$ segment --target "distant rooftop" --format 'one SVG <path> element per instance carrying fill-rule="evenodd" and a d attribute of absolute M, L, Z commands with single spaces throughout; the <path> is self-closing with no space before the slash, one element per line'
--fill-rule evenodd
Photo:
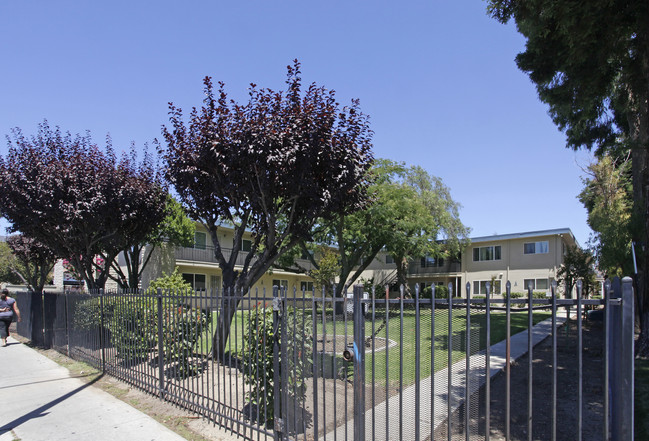
<path fill-rule="evenodd" d="M 517 233 L 504 234 L 500 235 L 484 236 L 471 238 L 471 242 L 475 243 L 499 240 L 505 240 L 529 238 L 535 237 L 557 235 L 570 235 L 577 244 L 577 241 L 570 228 L 560 228 L 558 229 L 542 230 L 536 231 Z"/>

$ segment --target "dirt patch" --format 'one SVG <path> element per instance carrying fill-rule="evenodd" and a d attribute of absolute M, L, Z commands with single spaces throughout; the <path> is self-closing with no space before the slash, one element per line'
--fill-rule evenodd
<path fill-rule="evenodd" d="M 582 333 L 582 440 L 603 440 L 603 406 L 604 342 L 602 321 L 584 321 Z M 578 391 L 579 383 L 577 326 L 574 319 L 558 331 L 557 338 L 557 399 L 556 412 L 557 440 L 569 441 L 577 439 L 578 421 Z M 532 378 L 532 440 L 552 440 L 552 366 L 553 362 L 552 339 L 548 338 L 533 349 Z M 528 440 L 528 386 L 529 356 L 518 359 L 511 369 L 510 434 L 512 440 Z M 505 440 L 506 402 L 506 376 L 502 371 L 491 381 L 490 422 L 490 440 Z M 477 405 L 469 408 L 469 432 L 477 439 L 485 439 L 485 392 L 483 388 L 470 400 Z M 451 418 L 452 439 L 464 438 L 464 405 Z M 447 439 L 447 423 L 437 428 L 433 439 Z"/>

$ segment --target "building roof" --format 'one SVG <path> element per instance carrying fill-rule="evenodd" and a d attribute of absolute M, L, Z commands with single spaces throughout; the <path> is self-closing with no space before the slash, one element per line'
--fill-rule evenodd
<path fill-rule="evenodd" d="M 471 238 L 471 243 L 476 243 L 503 240 L 521 239 L 538 237 L 556 235 L 569 235 L 577 243 L 576 239 L 570 228 L 561 228 L 557 229 L 543 230 L 536 231 L 517 233 L 504 234 L 500 235 L 484 236 Z"/>

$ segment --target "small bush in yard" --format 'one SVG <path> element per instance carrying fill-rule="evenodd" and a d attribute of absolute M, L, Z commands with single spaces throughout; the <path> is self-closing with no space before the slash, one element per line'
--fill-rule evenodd
<path fill-rule="evenodd" d="M 435 298 L 440 299 L 447 299 L 449 291 L 448 287 L 443 285 L 439 285 L 435 287 Z M 432 287 L 428 286 L 422 290 L 420 294 L 420 298 L 425 299 L 431 299 L 432 295 Z"/>
<path fill-rule="evenodd" d="M 109 337 L 110 344 L 117 351 L 117 357 L 127 364 L 141 363 L 148 360 L 153 352 L 158 349 L 158 309 L 157 288 L 163 289 L 162 307 L 163 324 L 162 337 L 165 364 L 173 364 L 175 374 L 182 378 L 199 373 L 202 367 L 191 362 L 197 344 L 210 319 L 210 313 L 182 303 L 183 297 L 174 294 L 187 292 L 192 286 L 182 280 L 182 276 L 176 272 L 164 276 L 152 282 L 150 289 L 142 294 L 135 295 L 125 294 L 109 294 L 103 296 L 103 321 L 104 331 Z M 89 297 L 78 302 L 75 307 L 74 323 L 76 328 L 82 331 L 97 332 L 101 326 L 102 305 L 100 297 Z"/>
<path fill-rule="evenodd" d="M 183 378 L 190 376 L 199 374 L 202 370 L 202 366 L 191 361 L 194 354 L 195 348 L 210 319 L 210 313 L 197 308 L 181 305 L 175 306 L 168 304 L 164 307 L 163 318 L 163 323 L 164 327 L 163 334 L 164 357 L 166 362 L 177 362 L 175 371 L 177 376 Z"/>
<path fill-rule="evenodd" d="M 109 320 L 110 338 L 112 346 L 117 350 L 117 356 L 127 363 L 140 363 L 147 360 L 149 352 L 156 346 L 157 338 L 157 308 L 153 302 L 142 299 L 130 299 L 122 304 L 115 305 L 112 316 Z"/>
<path fill-rule="evenodd" d="M 241 358 L 243 365 L 244 381 L 252 387 L 246 396 L 246 400 L 250 405 L 250 419 L 256 419 L 258 413 L 260 421 L 270 426 L 274 423 L 274 399 L 280 399 L 285 395 L 275 396 L 274 391 L 274 359 L 273 348 L 275 340 L 280 337 L 281 327 L 275 332 L 273 328 L 273 309 L 259 306 L 251 310 L 244 340 Z M 281 320 L 285 320 L 286 333 L 291 336 L 286 341 L 287 346 L 284 350 L 286 358 L 286 363 L 280 358 L 278 365 L 287 367 L 287 385 L 283 385 L 288 393 L 289 400 L 293 400 L 299 406 L 303 406 L 306 392 L 306 377 L 311 374 L 312 364 L 312 329 L 313 325 L 310 313 L 299 309 L 287 308 L 283 313 Z M 283 372 L 279 372 L 280 379 Z M 283 403 L 284 407 L 290 403 Z"/>

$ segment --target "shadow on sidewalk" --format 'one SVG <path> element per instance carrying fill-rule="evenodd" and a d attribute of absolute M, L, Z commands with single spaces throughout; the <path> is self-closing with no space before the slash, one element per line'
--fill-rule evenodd
<path fill-rule="evenodd" d="M 46 411 L 56 405 L 70 398 L 84 389 L 92 385 L 101 379 L 104 374 L 102 374 L 93 380 L 62 396 L 45 404 L 30 412 L 3 425 L 0 429 L 0 435 L 9 432 L 24 423 L 32 419 L 38 418 L 47 415 Z"/>

